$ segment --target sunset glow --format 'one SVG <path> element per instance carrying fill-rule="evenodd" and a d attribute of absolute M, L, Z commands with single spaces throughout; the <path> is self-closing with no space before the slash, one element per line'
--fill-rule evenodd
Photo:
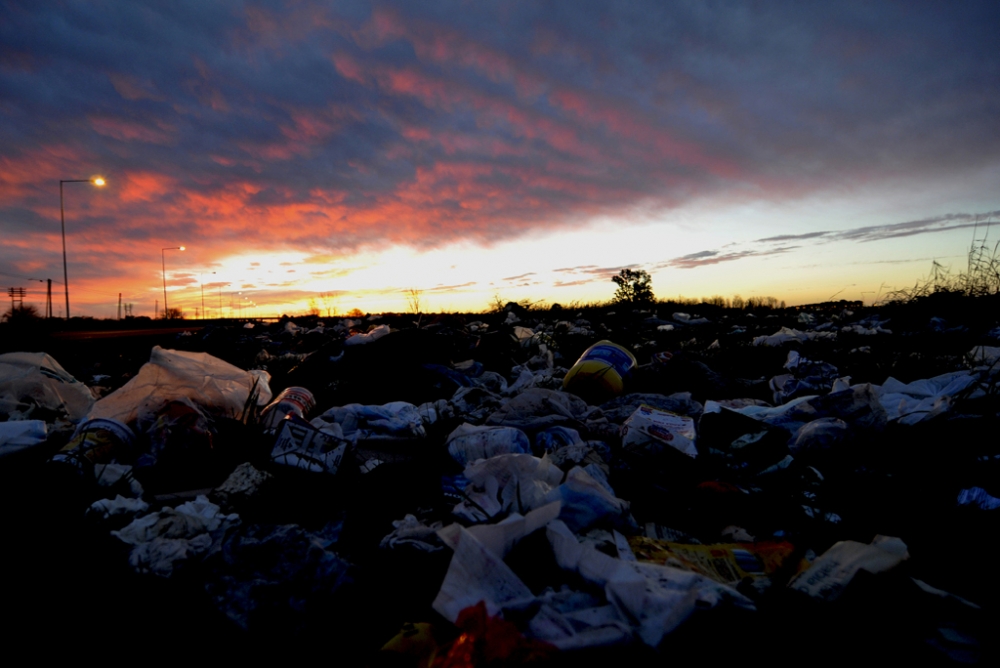
<path fill-rule="evenodd" d="M 837 298 L 871 301 L 928 273 L 933 261 L 962 268 L 972 237 L 1000 215 L 1000 58 L 994 44 L 1000 12 L 996 3 L 770 3 L 759 5 L 648 3 L 275 3 L 144 5 L 73 2 L 6 7 L 0 13 L 0 231 L 0 283 L 27 289 L 26 303 L 43 308 L 47 278 L 62 292 L 59 180 L 91 180 L 63 193 L 72 315 L 115 317 L 120 295 L 136 315 L 153 316 L 164 296 L 187 317 L 229 315 L 251 307 L 256 314 L 406 311 L 406 291 L 418 290 L 427 311 L 482 311 L 498 299 L 562 304 L 611 298 L 611 277 L 626 266 L 648 270 L 656 296 L 771 295 L 795 305 Z M 157 249 L 187 248 L 157 259 Z"/>

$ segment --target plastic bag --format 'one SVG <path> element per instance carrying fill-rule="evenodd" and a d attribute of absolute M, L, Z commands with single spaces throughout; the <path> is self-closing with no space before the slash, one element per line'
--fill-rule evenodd
<path fill-rule="evenodd" d="M 89 389 L 64 370 L 54 358 L 44 353 L 15 352 L 0 355 L 0 417 L 18 419 L 41 416 L 31 414 L 40 409 L 77 422 L 85 416 L 94 404 L 94 399 Z"/>
<path fill-rule="evenodd" d="M 252 390 L 257 392 L 257 406 L 266 406 L 273 396 L 268 383 L 270 376 L 266 371 L 258 370 L 246 371 L 208 354 L 164 349 L 156 345 L 151 352 L 150 361 L 141 368 L 138 374 L 122 387 L 94 404 L 88 417 L 114 419 L 127 424 L 134 421 L 142 413 L 154 413 L 171 401 L 188 400 L 210 412 L 236 417 L 243 413 Z"/>
<path fill-rule="evenodd" d="M 530 443 L 527 436 L 519 429 L 511 427 L 496 427 L 476 426 L 466 423 L 454 430 L 447 438 L 448 453 L 460 464 L 464 466 L 480 459 L 487 459 L 501 454 L 530 453 Z"/>

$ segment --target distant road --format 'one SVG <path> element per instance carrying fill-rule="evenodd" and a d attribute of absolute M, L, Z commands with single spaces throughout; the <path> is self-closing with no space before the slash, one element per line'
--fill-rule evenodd
<path fill-rule="evenodd" d="M 191 326 L 187 327 L 138 329 L 103 331 L 65 331 L 52 333 L 50 338 L 58 340 L 76 340 L 154 336 L 158 336 L 188 332 L 195 332 L 201 330 L 203 326 Z"/>

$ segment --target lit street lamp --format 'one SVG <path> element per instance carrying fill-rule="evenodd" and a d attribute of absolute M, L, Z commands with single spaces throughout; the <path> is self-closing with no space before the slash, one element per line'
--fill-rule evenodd
<path fill-rule="evenodd" d="M 104 186 L 106 182 L 103 178 L 98 176 L 90 179 L 81 179 L 59 180 L 60 192 L 60 204 L 62 239 L 63 260 L 64 268 L 64 281 L 66 308 L 66 320 L 70 318 L 69 302 L 67 260 L 66 249 L 64 207 L 63 183 L 91 183 L 98 187 Z"/>
<path fill-rule="evenodd" d="M 164 319 L 167 319 L 168 313 L 167 296 L 165 280 L 165 250 L 177 250 L 184 251 L 186 247 L 179 247 L 161 248 L 161 263 L 163 283 L 164 301 Z"/>

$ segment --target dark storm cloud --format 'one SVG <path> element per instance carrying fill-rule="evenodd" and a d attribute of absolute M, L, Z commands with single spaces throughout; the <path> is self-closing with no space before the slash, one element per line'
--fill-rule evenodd
<path fill-rule="evenodd" d="M 610 3 L 198 2 L 192 0 L 167 3 L 7 2 L 0 9 L 0 224 L 4 234 L 34 235 L 26 245 L 0 248 L 3 266 L 43 266 L 53 274 L 54 253 L 33 254 L 32 248 L 49 247 L 57 209 L 52 186 L 58 179 L 105 173 L 110 186 L 101 193 L 83 187 L 73 192 L 74 273 L 94 271 L 83 264 L 106 247 L 125 258 L 183 237 L 218 257 L 237 250 L 294 248 L 312 253 L 348 253 L 359 246 L 402 244 L 428 249 L 460 239 L 489 244 L 543 228 L 566 228 L 637 206 L 659 212 L 700 197 L 747 189 L 770 198 L 796 197 L 828 186 L 910 176 L 940 176 L 1000 161 L 1000 52 L 994 47 L 1000 8 L 995 2 L 939 3 Z M 769 237 L 761 242 L 888 239 L 975 224 L 957 219 Z M 673 260 L 688 268 L 747 257 L 744 251 Z"/>

